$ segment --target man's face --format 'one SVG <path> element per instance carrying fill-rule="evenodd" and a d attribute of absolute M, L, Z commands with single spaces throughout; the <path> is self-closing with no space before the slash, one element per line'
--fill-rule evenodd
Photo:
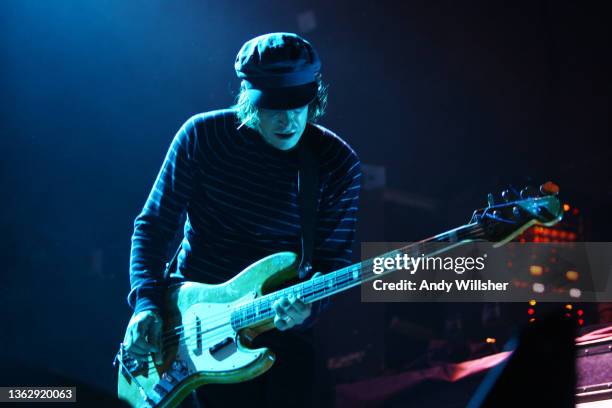
<path fill-rule="evenodd" d="M 308 105 L 292 110 L 281 110 L 259 109 L 259 132 L 267 143 L 280 150 L 288 150 L 294 147 L 299 141 L 307 124 L 308 112 Z"/>

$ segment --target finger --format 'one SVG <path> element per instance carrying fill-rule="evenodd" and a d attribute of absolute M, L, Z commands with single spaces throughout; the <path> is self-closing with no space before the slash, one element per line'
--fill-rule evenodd
<path fill-rule="evenodd" d="M 277 315 L 281 318 L 286 320 L 288 316 L 289 311 L 292 310 L 292 305 L 290 301 L 289 300 L 285 300 L 285 301 L 281 300 L 279 303 L 278 307 L 276 310 Z"/>
<path fill-rule="evenodd" d="M 298 297 L 292 302 L 292 306 L 297 310 L 301 312 L 308 310 L 311 308 L 311 304 L 310 303 L 306 303 L 301 299 Z"/>
<path fill-rule="evenodd" d="M 274 319 L 274 324 L 277 329 L 281 331 L 287 330 L 289 327 L 287 322 L 283 319 L 277 315 L 276 315 Z"/>
<path fill-rule="evenodd" d="M 310 315 L 310 311 L 299 311 L 295 309 L 291 309 L 287 314 L 287 315 L 291 320 L 294 324 L 300 324 Z"/>
<path fill-rule="evenodd" d="M 146 352 L 152 352 L 157 351 L 154 345 L 149 342 L 144 336 L 141 336 L 133 343 L 135 346 L 140 348 Z"/>
<path fill-rule="evenodd" d="M 135 353 L 131 352 L 129 355 L 136 360 L 140 362 L 147 362 L 148 360 L 148 353 L 146 354 Z"/>
<path fill-rule="evenodd" d="M 153 353 L 153 359 L 157 365 L 161 365 L 163 362 L 161 338 L 161 328 L 162 330 L 161 324 L 157 323 L 152 325 L 151 333 L 151 337 L 154 348 L 155 346 L 155 350 Z"/>
<path fill-rule="evenodd" d="M 157 352 L 159 351 L 159 347 L 160 333 L 161 328 L 158 324 L 154 324 L 154 323 L 149 326 L 148 331 L 146 338 L 147 342 L 149 345 L 152 352 Z"/>
<path fill-rule="evenodd" d="M 308 307 L 303 303 L 301 302 L 297 302 L 292 304 L 291 305 L 291 306 L 286 309 L 286 313 L 292 317 L 294 318 L 299 317 L 306 313 L 308 311 Z"/>
<path fill-rule="evenodd" d="M 294 298 L 291 302 L 289 306 L 285 310 L 286 314 L 291 318 L 297 322 L 295 323 L 299 323 L 305 319 L 310 313 L 309 309 L 300 299 Z"/>
<path fill-rule="evenodd" d="M 131 332 L 129 329 L 126 333 L 123 343 L 124 348 L 126 349 L 130 348 L 133 342 Z"/>
<path fill-rule="evenodd" d="M 139 362 L 146 361 L 147 361 L 149 352 L 145 352 L 140 349 L 133 348 L 127 351 L 129 356 L 139 361 Z"/>
<path fill-rule="evenodd" d="M 287 313 L 280 304 L 281 303 L 278 303 L 273 306 L 275 311 L 275 326 L 281 330 L 286 330 L 288 325 L 288 317 Z"/>
<path fill-rule="evenodd" d="M 284 315 L 285 313 L 285 308 L 281 305 L 280 301 L 281 300 L 277 301 L 273 304 L 273 310 L 275 311 L 276 315 Z"/>
<path fill-rule="evenodd" d="M 291 304 L 291 302 L 288 298 L 288 297 L 285 296 L 278 300 L 278 301 L 281 307 L 286 310 Z"/>
<path fill-rule="evenodd" d="M 149 350 L 141 344 L 136 343 L 132 343 L 131 347 L 128 350 L 129 354 L 146 355 L 149 353 Z"/>

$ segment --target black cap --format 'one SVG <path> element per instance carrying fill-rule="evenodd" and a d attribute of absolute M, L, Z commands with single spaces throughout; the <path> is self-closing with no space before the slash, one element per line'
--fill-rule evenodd
<path fill-rule="evenodd" d="M 245 85 L 249 99 L 256 106 L 269 109 L 294 109 L 308 104 L 316 97 L 318 86 L 316 82 L 316 75 L 320 70 L 321 64 L 317 53 L 310 43 L 296 34 L 283 32 L 266 34 L 247 41 L 241 48 L 236 57 L 235 66 L 236 73 Z"/>

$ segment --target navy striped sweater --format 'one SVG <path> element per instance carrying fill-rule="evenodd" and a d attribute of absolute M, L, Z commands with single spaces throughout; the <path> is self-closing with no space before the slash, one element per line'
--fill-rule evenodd
<path fill-rule="evenodd" d="M 296 148 L 284 151 L 272 147 L 256 132 L 244 126 L 238 130 L 236 115 L 233 110 L 227 109 L 198 114 L 190 118 L 180 129 L 174 138 L 152 189 L 142 211 L 135 220 L 130 263 L 131 290 L 127 302 L 137 311 L 162 308 L 164 287 L 163 274 L 169 244 L 173 239 L 185 212 L 184 235 L 174 278 L 210 283 L 218 283 L 228 280 L 253 262 L 278 251 L 291 251 L 299 253 L 301 232 L 300 213 L 297 201 L 297 177 L 299 165 Z M 301 140 L 309 136 L 320 165 L 320 190 L 317 213 L 318 222 L 313 255 L 313 270 L 325 273 L 350 265 L 355 232 L 361 177 L 360 162 L 355 152 L 338 136 L 321 126 L 308 123 Z"/>

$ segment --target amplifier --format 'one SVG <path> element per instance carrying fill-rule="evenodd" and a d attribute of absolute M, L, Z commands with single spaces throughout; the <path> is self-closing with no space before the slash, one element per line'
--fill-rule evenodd
<path fill-rule="evenodd" d="M 577 407 L 583 408 L 608 407 L 612 407 L 612 336 L 607 336 L 597 340 L 577 344 L 576 372 L 577 378 L 577 392 L 576 397 Z"/>

